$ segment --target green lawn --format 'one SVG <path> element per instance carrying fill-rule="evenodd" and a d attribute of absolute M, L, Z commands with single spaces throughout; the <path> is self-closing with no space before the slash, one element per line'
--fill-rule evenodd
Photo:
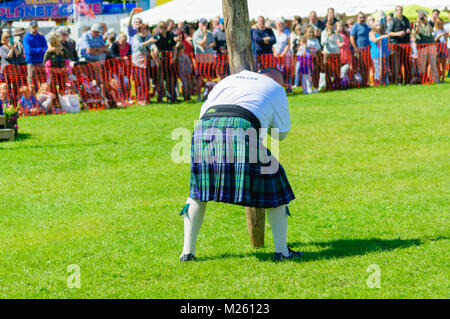
<path fill-rule="evenodd" d="M 450 298 L 449 261 L 449 132 L 450 126 L 449 83 L 438 85 L 360 89 L 289 97 L 293 130 L 280 147 L 280 160 L 287 173 L 297 198 L 290 206 L 288 241 L 292 247 L 304 251 L 303 260 L 273 263 L 273 245 L 270 225 L 266 225 L 266 248 L 257 250 L 250 247 L 243 208 L 210 202 L 197 245 L 198 262 L 180 263 L 178 259 L 183 243 L 183 218 L 179 216 L 189 191 L 189 164 L 174 164 L 170 153 L 177 141 L 171 139 L 171 132 L 179 126 L 192 130 L 201 104 L 153 104 L 143 107 L 20 119 L 20 134 L 16 142 L 0 142 L 0 298 L 366 298 Z M 68 268 L 72 263 L 80 266 L 81 288 L 67 288 Z M 380 288 L 369 288 L 367 282 L 373 263 L 380 268 Z"/>

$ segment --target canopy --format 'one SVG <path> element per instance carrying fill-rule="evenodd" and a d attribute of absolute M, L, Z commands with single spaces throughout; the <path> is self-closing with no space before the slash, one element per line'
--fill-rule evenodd
<path fill-rule="evenodd" d="M 261 15 L 271 19 L 284 18 L 290 19 L 294 16 L 307 17 L 312 10 L 317 12 L 318 16 L 325 16 L 328 7 L 334 7 L 337 14 L 355 15 L 360 11 L 366 13 L 372 13 L 378 10 L 389 10 L 394 9 L 396 5 L 401 5 L 405 6 L 414 4 L 428 7 L 441 9 L 445 8 L 445 1 L 441 0 L 344 0 L 337 1 L 327 0 L 315 0 L 311 1 L 305 0 L 248 0 L 249 16 L 251 20 L 256 18 Z M 156 24 L 160 21 L 171 19 L 178 21 L 196 22 L 203 17 L 209 20 L 217 16 L 222 16 L 222 0 L 172 0 L 172 1 L 137 14 L 134 16 L 140 18 L 146 23 L 152 25 Z M 121 19 L 121 25 L 126 25 L 129 18 Z"/>

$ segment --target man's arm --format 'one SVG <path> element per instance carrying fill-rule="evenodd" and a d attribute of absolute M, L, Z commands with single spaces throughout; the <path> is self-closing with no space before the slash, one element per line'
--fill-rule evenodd
<path fill-rule="evenodd" d="M 132 26 L 132 20 L 135 13 L 135 9 L 134 7 L 130 13 L 128 24 L 128 26 Z"/>

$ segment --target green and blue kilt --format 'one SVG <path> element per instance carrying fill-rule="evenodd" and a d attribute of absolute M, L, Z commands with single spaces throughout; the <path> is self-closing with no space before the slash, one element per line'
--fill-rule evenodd
<path fill-rule="evenodd" d="M 295 198 L 285 172 L 283 168 L 262 143 L 258 136 L 252 143 L 248 135 L 237 136 L 230 134 L 230 130 L 239 128 L 245 131 L 254 126 L 247 120 L 240 117 L 210 117 L 199 121 L 194 130 L 191 149 L 191 164 L 190 197 L 204 202 L 211 201 L 230 203 L 250 207 L 264 208 L 277 207 L 288 203 Z M 251 160 L 250 154 L 255 154 L 254 150 L 250 150 L 251 144 L 254 148 L 257 143 L 257 159 Z M 277 169 L 267 173 L 266 169 L 276 161 Z M 266 160 L 261 161 L 264 151 L 271 161 Z M 226 161 L 227 156 L 234 159 Z M 265 173 L 261 175 L 261 168 Z"/>

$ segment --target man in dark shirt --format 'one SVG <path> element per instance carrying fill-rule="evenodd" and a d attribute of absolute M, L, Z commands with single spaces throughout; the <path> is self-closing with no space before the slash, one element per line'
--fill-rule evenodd
<path fill-rule="evenodd" d="M 410 41 L 410 35 L 411 31 L 410 24 L 409 20 L 402 14 L 403 10 L 402 6 L 397 6 L 395 10 L 395 15 L 388 27 L 388 32 L 400 32 L 401 36 L 392 36 L 390 39 L 391 43 L 393 43 L 393 53 L 394 51 L 392 67 L 393 77 L 394 83 L 403 84 L 403 76 L 402 67 L 404 68 L 405 76 L 405 84 L 410 83 L 411 77 L 411 71 L 410 58 L 408 52 Z"/>
<path fill-rule="evenodd" d="M 159 32 L 153 36 L 153 43 L 157 46 L 159 53 L 159 64 L 157 73 L 157 98 L 158 102 L 162 102 L 162 98 L 165 92 L 169 103 L 174 103 L 178 102 L 176 92 L 176 71 L 172 62 L 173 57 L 175 53 L 176 38 L 174 34 L 168 31 L 166 22 L 160 22 L 158 25 Z M 164 80 L 166 83 L 166 93 L 164 89 Z"/>
<path fill-rule="evenodd" d="M 217 53 L 216 68 L 216 72 L 221 79 L 229 75 L 229 66 L 227 62 L 228 56 L 226 38 L 224 27 L 224 19 L 219 17 L 218 22 L 216 28 L 214 33 L 213 33 L 216 45 L 214 49 Z"/>
<path fill-rule="evenodd" d="M 59 29 L 59 32 L 61 36 L 61 44 L 64 48 L 65 49 L 68 56 L 68 57 L 71 61 L 78 62 L 78 57 L 76 47 L 76 42 L 72 39 L 70 37 L 70 28 L 68 27 L 63 27 Z"/>
<path fill-rule="evenodd" d="M 266 54 L 273 54 L 272 48 L 276 41 L 275 36 L 273 32 L 270 28 L 265 28 L 265 20 L 263 16 L 259 16 L 257 22 L 257 28 L 252 30 L 252 40 L 254 44 L 255 51 L 257 55 Z"/>
<path fill-rule="evenodd" d="M 304 34 L 306 29 L 308 26 L 312 26 L 314 30 L 314 34 L 318 41 L 321 42 L 321 32 L 326 29 L 324 28 L 326 27 L 324 23 L 318 19 L 316 11 L 311 11 L 308 20 L 302 27 L 301 34 Z"/>
<path fill-rule="evenodd" d="M 428 22 L 431 27 L 434 28 L 434 25 L 438 18 L 439 18 L 440 12 L 438 9 L 433 9 L 430 19 Z"/>

